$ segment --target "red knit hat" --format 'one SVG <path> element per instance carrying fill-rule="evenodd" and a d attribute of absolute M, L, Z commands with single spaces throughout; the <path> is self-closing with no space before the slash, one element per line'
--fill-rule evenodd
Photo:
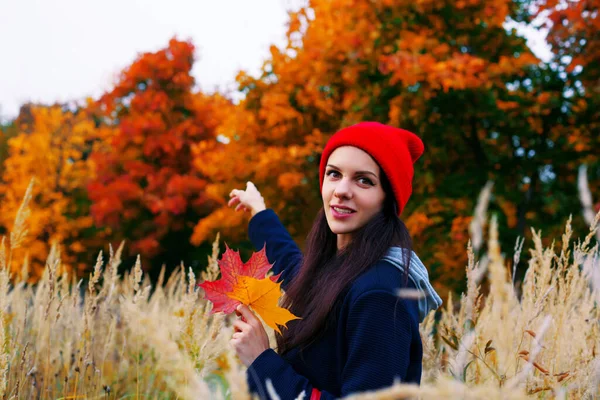
<path fill-rule="evenodd" d="M 380 166 L 391 184 L 398 208 L 398 216 L 402 212 L 412 192 L 412 181 L 414 173 L 413 164 L 422 154 L 425 146 L 419 137 L 408 131 L 375 122 L 363 122 L 343 129 L 333 135 L 326 144 L 321 157 L 319 170 L 321 191 L 323 186 L 324 176 L 328 158 L 336 148 L 343 146 L 354 146 L 368 153 Z"/>

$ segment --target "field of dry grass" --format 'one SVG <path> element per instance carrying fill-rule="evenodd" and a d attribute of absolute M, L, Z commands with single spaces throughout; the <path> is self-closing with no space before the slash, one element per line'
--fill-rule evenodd
<path fill-rule="evenodd" d="M 101 254 L 87 283 L 72 281 L 61 269 L 60 255 L 55 247 L 49 256 L 43 279 L 34 286 L 25 284 L 26 268 L 19 274 L 9 274 L 12 255 L 26 231 L 27 195 L 13 231 L 0 248 L 0 397 L 7 399 L 133 399 L 248 399 L 244 370 L 228 346 L 232 332 L 230 316 L 209 315 L 210 307 L 203 299 L 196 282 L 217 277 L 218 237 L 206 271 L 199 277 L 183 267 L 152 288 L 139 263 L 121 277 L 118 272 L 122 247 L 105 255 Z M 519 292 L 514 289 L 510 271 L 498 245 L 496 221 L 492 218 L 487 229 L 487 250 L 480 260 L 475 259 L 473 248 L 469 246 L 469 262 L 466 268 L 468 288 L 459 300 L 448 299 L 436 319 L 431 313 L 421 326 L 424 349 L 422 386 L 397 384 L 380 392 L 352 395 L 352 399 L 442 398 L 487 399 L 550 398 L 590 399 L 600 397 L 600 257 L 594 235 L 600 216 L 599 212 L 587 236 L 574 241 L 569 221 L 562 237 L 551 247 L 543 248 L 540 233 L 536 233 L 526 256 L 517 247 L 514 257 L 521 257 L 529 266 Z M 485 296 L 479 293 L 485 287 Z"/>

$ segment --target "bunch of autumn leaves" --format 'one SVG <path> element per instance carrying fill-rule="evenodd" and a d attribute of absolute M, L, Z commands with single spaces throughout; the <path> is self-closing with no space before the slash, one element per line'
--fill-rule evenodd
<path fill-rule="evenodd" d="M 212 302 L 213 306 L 211 313 L 222 312 L 228 314 L 234 312 L 238 305 L 243 304 L 253 309 L 262 319 L 266 324 L 281 334 L 278 324 L 285 327 L 289 320 L 300 319 L 286 309 L 278 306 L 281 295 L 281 282 L 276 282 L 281 274 L 269 277 L 266 276 L 272 266 L 269 262 L 266 255 L 266 245 L 261 251 L 253 253 L 249 260 L 245 263 L 242 262 L 239 252 L 231 250 L 226 245 L 226 250 L 218 263 L 221 273 L 221 278 L 215 281 L 206 281 L 198 285 L 204 289 L 206 299 Z"/>

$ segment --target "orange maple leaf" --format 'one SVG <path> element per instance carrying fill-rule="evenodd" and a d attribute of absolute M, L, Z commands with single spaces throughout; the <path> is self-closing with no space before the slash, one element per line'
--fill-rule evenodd
<path fill-rule="evenodd" d="M 281 282 L 277 283 L 268 278 L 261 279 L 245 276 L 239 276 L 231 292 L 227 293 L 227 296 L 238 301 L 250 307 L 257 313 L 258 313 L 266 324 L 281 334 L 278 325 L 286 327 L 288 321 L 299 318 L 286 309 L 278 306 L 278 303 L 281 296 Z"/>

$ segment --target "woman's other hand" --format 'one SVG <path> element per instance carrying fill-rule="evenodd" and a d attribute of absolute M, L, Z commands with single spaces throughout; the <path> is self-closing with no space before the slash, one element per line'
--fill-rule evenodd
<path fill-rule="evenodd" d="M 234 322 L 233 326 L 235 331 L 230 342 L 237 354 L 239 358 L 246 367 L 250 366 L 258 356 L 266 350 L 270 348 L 268 336 L 261 322 L 246 305 L 239 305 L 235 313 L 242 317 Z"/>
<path fill-rule="evenodd" d="M 230 199 L 228 203 L 229 207 L 236 205 L 235 211 L 239 210 L 250 211 L 252 217 L 257 213 L 266 209 L 264 199 L 253 183 L 249 181 L 245 190 L 233 189 L 230 194 Z"/>

